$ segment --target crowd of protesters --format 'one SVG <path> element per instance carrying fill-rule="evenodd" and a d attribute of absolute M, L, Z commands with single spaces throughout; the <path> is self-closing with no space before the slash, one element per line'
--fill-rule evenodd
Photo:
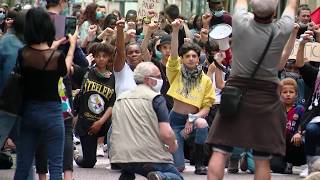
<path fill-rule="evenodd" d="M 64 10 L 70 6 L 66 0 L 47 0 L 44 7 L 36 1 L 35 7 L 17 5 L 11 9 L 3 3 L 0 7 L 0 93 L 5 86 L 16 63 L 20 64 L 24 88 L 24 105 L 19 118 L 9 115 L 0 109 L 0 137 L 1 155 L 9 158 L 7 151 L 17 154 L 15 180 L 31 179 L 34 165 L 39 179 L 45 180 L 48 171 L 52 180 L 73 180 L 73 161 L 81 168 L 94 168 L 98 156 L 106 156 L 110 159 L 111 169 L 121 171 L 120 180 L 135 179 L 135 173 L 150 179 L 182 179 L 186 160 L 196 167 L 194 173 L 198 175 L 207 175 L 210 180 L 223 180 L 225 166 L 230 174 L 242 171 L 255 174 L 255 179 L 270 180 L 270 172 L 292 174 L 294 166 L 308 165 L 299 176 L 310 178 L 320 178 L 320 86 L 319 62 L 305 62 L 305 44 L 311 42 L 320 42 L 320 27 L 310 19 L 311 10 L 307 4 L 298 5 L 297 0 L 288 0 L 287 5 L 279 19 L 275 19 L 278 0 L 236 0 L 233 16 L 223 9 L 223 0 L 207 0 L 210 12 L 193 16 L 188 20 L 180 15 L 178 5 L 168 5 L 159 14 L 150 8 L 146 17 L 139 19 L 136 10 L 129 10 L 124 17 L 117 9 L 109 13 L 104 5 L 92 3 L 84 7 L 76 3 L 69 7 L 71 14 Z M 241 104 L 236 115 L 231 117 L 222 116 L 220 112 L 222 92 L 226 86 L 233 86 L 242 90 Z M 57 20 L 61 15 L 77 17 L 77 26 L 73 34 L 57 37 Z M 223 49 L 221 43 L 209 37 L 210 30 L 222 24 L 227 24 L 233 29 Z M 296 59 L 289 59 L 295 44 L 299 42 Z M 79 137 L 82 153 L 73 145 Z M 261 56 L 264 61 L 251 78 Z M 253 12 L 247 12 L 250 4 Z"/>

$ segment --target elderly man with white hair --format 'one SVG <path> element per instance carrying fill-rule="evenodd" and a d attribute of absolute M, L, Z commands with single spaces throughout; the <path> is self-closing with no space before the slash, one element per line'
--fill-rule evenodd
<path fill-rule="evenodd" d="M 278 87 L 277 69 L 283 49 L 293 28 L 297 0 L 288 0 L 288 3 L 280 19 L 276 21 L 273 20 L 278 2 L 278 0 L 252 0 L 251 5 L 254 13 L 248 13 L 248 4 L 247 0 L 237 0 L 235 7 L 235 13 L 233 17 L 233 41 L 232 45 L 233 51 L 233 57 L 232 68 L 230 77 L 226 83 L 226 86 L 236 90 L 241 93 L 240 104 L 232 116 L 224 112 L 221 104 L 219 113 L 216 116 L 208 136 L 207 143 L 212 145 L 213 153 L 209 165 L 208 180 L 223 180 L 225 163 L 227 158 L 235 147 L 239 147 L 253 149 L 254 158 L 256 170 L 254 180 L 268 180 L 271 178 L 270 173 L 270 159 L 272 154 L 285 154 L 285 110 L 282 105 L 277 91 Z M 221 103 L 222 105 L 224 100 L 224 95 L 222 95 Z M 261 62 L 260 66 L 256 65 Z"/>
<path fill-rule="evenodd" d="M 165 99 L 160 93 L 163 82 L 160 71 L 152 62 L 143 62 L 138 64 L 134 71 L 134 77 L 137 87 L 123 93 L 118 97 L 114 105 L 112 114 L 113 114 L 112 121 L 113 127 L 110 142 L 111 142 L 110 157 L 111 163 L 115 163 L 122 169 L 121 172 L 120 180 L 124 180 L 135 179 L 135 173 L 142 175 L 153 180 L 163 179 L 182 180 L 183 178 L 178 171 L 173 165 L 173 158 L 171 153 L 175 152 L 178 147 L 175 135 L 169 123 L 168 112 L 166 105 Z"/>

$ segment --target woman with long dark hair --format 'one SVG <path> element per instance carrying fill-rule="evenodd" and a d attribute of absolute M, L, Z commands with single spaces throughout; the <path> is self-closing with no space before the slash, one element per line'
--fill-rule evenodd
<path fill-rule="evenodd" d="M 62 116 L 61 103 L 58 93 L 58 82 L 59 78 L 64 76 L 70 72 L 78 33 L 77 29 L 73 36 L 69 35 L 70 47 L 66 56 L 60 51 L 52 49 L 51 47 L 55 38 L 55 28 L 47 12 L 40 8 L 32 8 L 27 12 L 25 22 L 29 26 L 25 26 L 24 35 L 26 46 L 19 50 L 17 60 L 21 65 L 21 70 L 23 78 L 24 88 L 24 104 L 22 112 L 22 116 L 20 134 L 20 142 L 17 151 L 17 167 L 14 179 L 19 180 L 27 179 L 34 157 L 37 145 L 41 137 L 47 142 L 48 152 L 50 179 L 61 180 L 62 176 L 63 151 L 64 141 L 64 124 Z"/>

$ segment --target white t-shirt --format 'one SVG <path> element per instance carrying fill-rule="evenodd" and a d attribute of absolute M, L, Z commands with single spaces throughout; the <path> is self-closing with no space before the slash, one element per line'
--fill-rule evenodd
<path fill-rule="evenodd" d="M 137 86 L 134 80 L 134 77 L 133 72 L 129 66 L 128 66 L 126 62 L 125 64 L 121 71 L 117 72 L 114 71 L 115 79 L 115 85 L 116 97 L 119 97 L 120 94 L 124 92 L 132 89 L 136 87 Z"/>

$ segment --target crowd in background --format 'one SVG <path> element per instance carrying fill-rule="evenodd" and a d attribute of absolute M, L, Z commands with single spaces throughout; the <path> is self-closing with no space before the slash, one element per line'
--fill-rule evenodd
<path fill-rule="evenodd" d="M 62 38 L 56 39 L 55 18 L 63 13 L 69 2 L 65 0 L 47 0 L 46 6 L 24 7 L 17 6 L 10 8 L 4 4 L 0 6 L 0 93 L 17 61 L 21 65 L 24 78 L 24 106 L 20 119 L 11 117 L 0 111 L 0 128 L 2 153 L 7 154 L 8 150 L 17 154 L 17 169 L 14 178 L 18 180 L 31 178 L 32 166 L 35 165 L 39 179 L 44 180 L 48 171 L 51 179 L 60 179 L 71 180 L 73 176 L 73 160 L 80 168 L 93 168 L 97 161 L 97 156 L 109 156 L 112 169 L 121 171 L 120 179 L 135 179 L 135 172 L 151 179 L 183 179 L 186 159 L 195 167 L 195 174 L 206 175 L 213 179 L 220 178 L 218 166 L 226 164 L 229 173 L 237 173 L 241 170 L 250 173 L 261 173 L 264 160 L 271 160 L 268 168 L 277 173 L 293 174 L 293 166 L 309 165 L 300 175 L 305 177 L 314 172 L 320 172 L 319 146 L 320 126 L 319 62 L 305 62 L 304 48 L 307 42 L 320 42 L 320 29 L 310 18 L 311 11 L 307 4 L 296 6 L 296 0 L 291 0 L 280 19 L 273 19 L 275 9 L 264 17 L 266 9 L 271 7 L 259 4 L 259 0 L 253 0 L 252 5 L 259 8 L 253 9 L 254 14 L 247 14 L 247 1 L 238 0 L 234 17 L 223 9 L 223 0 L 208 0 L 210 12 L 194 15 L 188 18 L 182 17 L 176 5 L 169 5 L 162 11 L 158 13 L 150 9 L 146 17 L 138 18 L 137 10 L 129 10 L 124 16 L 117 10 L 108 13 L 105 6 L 92 3 L 83 8 L 78 4 L 71 5 L 71 15 L 77 18 L 77 27 L 74 33 Z M 242 138 L 248 131 L 258 134 L 259 129 L 254 126 L 243 126 L 248 122 L 240 118 L 232 132 L 227 128 L 229 121 L 220 122 L 219 108 L 223 89 L 229 83 L 259 89 L 265 93 L 259 94 L 248 90 L 248 107 L 253 104 L 256 108 L 266 110 L 268 116 L 251 114 L 255 118 L 273 118 L 272 122 L 263 122 L 264 128 L 274 133 L 263 132 L 260 139 L 268 139 L 269 144 L 259 145 L 259 139 Z M 238 76 L 247 77 L 254 68 L 254 64 L 244 63 L 243 58 L 255 62 L 256 58 L 261 54 L 272 28 L 260 28 L 270 24 L 275 24 L 276 30 L 273 43 L 257 77 L 260 81 L 251 84 L 244 79 L 233 78 Z M 235 28 L 229 39 L 227 48 L 222 50 L 220 44 L 208 35 L 215 26 L 225 24 Z M 299 44 L 296 59 L 288 59 L 297 41 Z M 254 39 L 241 34 L 248 31 L 261 39 Z M 73 147 L 79 137 L 82 153 Z M 213 152 L 221 152 L 221 158 L 214 156 L 210 159 Z M 245 118 L 251 113 L 250 108 L 242 113 Z M 255 27 L 251 32 L 243 26 Z M 257 105 L 256 99 L 261 99 L 262 104 Z M 268 104 L 270 99 L 274 102 L 273 106 Z M 250 52 L 253 57 L 242 52 Z"/>

